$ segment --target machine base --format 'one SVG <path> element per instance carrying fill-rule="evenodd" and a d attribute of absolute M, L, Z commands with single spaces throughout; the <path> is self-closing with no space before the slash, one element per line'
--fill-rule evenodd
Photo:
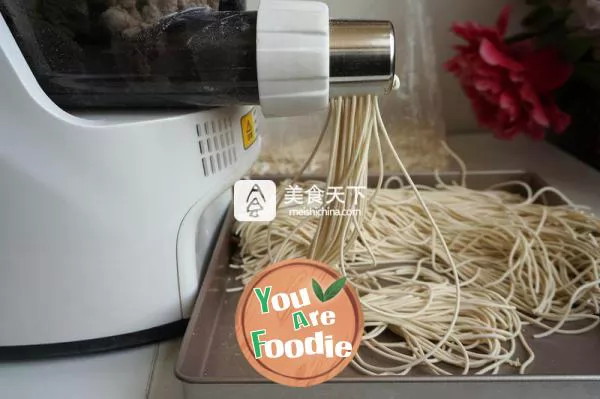
<path fill-rule="evenodd" d="M 116 350 L 128 349 L 176 338 L 183 336 L 189 320 L 181 320 L 176 322 L 146 330 L 117 336 L 74 342 L 51 344 L 19 346 L 0 347 L 0 361 L 13 361 L 34 360 L 52 358 L 67 357 L 96 354 L 108 352 Z"/>

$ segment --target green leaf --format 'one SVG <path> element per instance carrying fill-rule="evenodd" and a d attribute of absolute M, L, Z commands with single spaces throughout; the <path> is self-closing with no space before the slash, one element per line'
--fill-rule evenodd
<path fill-rule="evenodd" d="M 592 48 L 593 42 L 590 38 L 580 37 L 572 37 L 565 40 L 562 46 L 562 50 L 564 58 L 568 61 L 573 62 L 580 60 Z"/>
<path fill-rule="evenodd" d="M 524 17 L 522 24 L 526 27 L 538 30 L 542 30 L 552 23 L 555 19 L 555 13 L 553 8 L 547 5 L 543 5 L 534 8 L 529 14 Z"/>
<path fill-rule="evenodd" d="M 549 30 L 557 29 L 555 27 L 564 27 L 567 21 L 574 11 L 568 8 L 560 9 L 555 9 L 550 6 L 544 5 L 535 8 L 523 19 L 522 24 L 525 28 L 539 33 L 543 33 Z"/>
<path fill-rule="evenodd" d="M 559 21 L 554 23 L 547 27 L 544 31 L 539 33 L 539 36 L 537 41 L 538 47 L 545 47 L 550 45 L 557 46 L 562 46 L 566 41 L 568 36 L 571 32 L 565 25 L 563 21 Z"/>
<path fill-rule="evenodd" d="M 576 64 L 574 73 L 574 77 L 579 80 L 586 83 L 595 89 L 600 90 L 600 63 L 590 62 L 581 62 Z"/>
<path fill-rule="evenodd" d="M 575 12 L 570 8 L 563 8 L 565 9 L 561 9 L 555 10 L 555 17 L 553 22 L 566 22 L 567 19 L 571 17 L 571 15 Z"/>
<path fill-rule="evenodd" d="M 536 32 L 521 32 L 521 33 L 510 36 L 505 38 L 505 43 L 510 44 L 516 43 L 519 42 L 530 39 L 534 38 L 539 34 Z"/>
<path fill-rule="evenodd" d="M 326 291 L 324 295 L 324 299 L 326 299 L 322 302 L 326 302 L 336 297 L 343 288 L 346 282 L 347 278 L 343 277 L 332 284 Z"/>
<path fill-rule="evenodd" d="M 317 281 L 313 279 L 312 282 L 312 287 L 314 292 L 317 297 L 321 302 L 325 302 L 324 294 L 322 289 L 318 282 Z"/>

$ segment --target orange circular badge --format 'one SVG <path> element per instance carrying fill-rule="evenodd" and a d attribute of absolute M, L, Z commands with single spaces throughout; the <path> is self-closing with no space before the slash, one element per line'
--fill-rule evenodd
<path fill-rule="evenodd" d="M 259 274 L 246 286 L 237 308 L 236 319 L 236 336 L 244 356 L 256 371 L 273 382 L 294 387 L 308 387 L 323 383 L 335 377 L 351 362 L 359 347 L 363 330 L 363 317 L 358 296 L 348 282 L 326 264 L 304 259 L 296 259 L 282 262 L 269 267 Z"/>

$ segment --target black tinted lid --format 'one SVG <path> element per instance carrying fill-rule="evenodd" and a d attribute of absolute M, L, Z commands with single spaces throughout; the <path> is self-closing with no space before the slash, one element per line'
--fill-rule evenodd
<path fill-rule="evenodd" d="M 232 102 L 252 103 L 257 95 L 254 55 L 251 50 L 255 40 L 255 16 L 251 13 L 237 13 L 231 21 L 239 26 L 248 26 L 245 30 L 236 29 L 220 30 L 214 38 L 216 42 L 234 42 L 238 49 L 234 59 L 224 60 L 227 68 L 216 68 L 223 60 L 213 59 L 209 64 L 198 55 L 223 58 L 222 53 L 215 53 L 214 45 L 206 44 L 207 54 L 189 45 L 198 43 L 201 33 L 219 26 L 222 17 L 212 11 L 219 9 L 219 0 L 0 0 L 0 11 L 40 84 L 49 96 L 60 105 L 68 108 L 87 107 L 105 108 L 136 107 L 174 107 L 227 105 Z M 222 2 L 221 6 L 230 10 L 246 6 L 244 1 L 230 0 Z"/>

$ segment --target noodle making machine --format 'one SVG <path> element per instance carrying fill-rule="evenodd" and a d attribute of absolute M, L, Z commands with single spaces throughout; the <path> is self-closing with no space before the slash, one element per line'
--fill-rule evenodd
<path fill-rule="evenodd" d="M 232 185 L 248 171 L 261 152 L 261 118 L 301 115 L 325 109 L 331 97 L 350 94 L 384 95 L 392 90 L 395 76 L 395 42 L 393 25 L 387 21 L 331 20 L 326 4 L 312 1 L 262 0 L 258 11 L 247 11 L 244 1 L 180 1 L 161 9 L 156 1 L 48 1 L 0 0 L 0 85 L 3 97 L 0 109 L 0 327 L 0 359 L 25 359 L 100 352 L 155 342 L 181 335 L 185 328 L 219 229 L 230 203 Z"/>

